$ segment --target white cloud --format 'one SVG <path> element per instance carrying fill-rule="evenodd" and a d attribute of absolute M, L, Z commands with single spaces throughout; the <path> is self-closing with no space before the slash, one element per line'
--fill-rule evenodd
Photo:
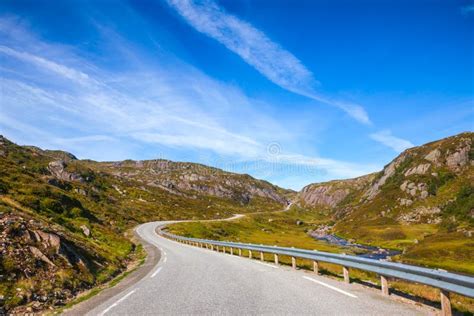
<path fill-rule="evenodd" d="M 197 3 L 192 0 L 168 0 L 169 4 L 192 26 L 197 30 L 213 38 L 238 55 L 246 62 L 271 81 L 283 88 L 290 91 L 310 98 L 314 100 L 340 108 L 361 123 L 370 124 L 370 120 L 366 111 L 362 106 L 330 98 L 316 92 L 314 87 L 317 83 L 312 74 L 294 55 L 287 51 L 249 23 L 227 13 L 212 0 Z"/>
<path fill-rule="evenodd" d="M 285 88 L 298 87 L 302 86 L 307 87 L 311 86 L 315 81 L 310 71 L 306 69 L 296 57 L 273 42 L 262 32 L 255 28 L 250 24 L 224 12 L 215 2 L 207 1 L 197 4 L 193 1 L 181 0 L 170 0 L 169 3 L 195 28 L 199 31 L 219 41 L 229 49 L 237 54 L 248 63 L 273 82 Z"/>
<path fill-rule="evenodd" d="M 474 13 L 474 4 L 468 4 L 470 5 L 463 6 L 461 9 L 462 13 L 466 15 Z"/>
<path fill-rule="evenodd" d="M 95 63 L 93 58 L 84 59 L 59 45 L 44 42 L 26 30 L 16 27 L 14 38 L 3 32 L 4 45 L 0 46 L 0 55 L 3 53 L 0 84 L 2 88 L 2 110 L 0 114 L 0 127 L 25 143 L 32 143 L 43 147 L 68 150 L 80 157 L 102 160 L 133 158 L 144 158 L 132 151 L 138 147 L 150 149 L 156 145 L 188 151 L 192 150 L 202 154 L 210 151 L 218 161 L 263 161 L 272 165 L 304 166 L 324 171 L 330 177 L 352 177 L 374 168 L 326 158 L 305 156 L 292 153 L 281 154 L 275 159 L 267 157 L 267 145 L 270 141 L 291 140 L 295 137 L 289 129 L 281 125 L 261 108 L 265 108 L 261 101 L 249 98 L 237 87 L 214 80 L 198 70 L 186 64 L 178 63 L 172 67 L 164 68 L 149 62 L 146 56 L 142 56 L 132 47 L 114 47 L 115 51 L 124 51 L 137 54 L 144 65 L 133 64 L 138 68 L 125 72 L 112 72 Z M 44 53 L 36 51 L 36 47 L 47 47 Z M 51 74 L 44 81 L 44 70 Z M 0 17 L 0 31 L 5 22 Z M 162 154 L 153 152 L 153 158 Z M 210 159 L 209 164 L 217 161 Z"/>
<path fill-rule="evenodd" d="M 393 136 L 389 130 L 383 130 L 376 133 L 371 134 L 370 137 L 374 140 L 382 144 L 391 148 L 395 151 L 397 152 L 401 152 L 406 149 L 409 148 L 414 147 L 414 144 L 407 140 Z"/>
<path fill-rule="evenodd" d="M 0 52 L 10 56 L 43 68 L 62 76 L 75 82 L 83 85 L 88 84 L 97 84 L 94 80 L 90 79 L 88 75 L 84 73 L 57 63 L 35 55 L 26 52 L 18 51 L 14 49 L 1 45 L 0 46 Z"/>

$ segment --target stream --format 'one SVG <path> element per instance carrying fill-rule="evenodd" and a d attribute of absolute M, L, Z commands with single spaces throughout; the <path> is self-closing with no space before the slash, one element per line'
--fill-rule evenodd
<path fill-rule="evenodd" d="M 360 257 L 368 258 L 376 260 L 385 260 L 389 259 L 389 257 L 397 255 L 401 253 L 400 251 L 381 248 L 373 246 L 364 245 L 351 242 L 343 238 L 337 236 L 333 234 L 329 234 L 324 231 L 316 230 L 312 232 L 311 231 L 310 236 L 318 240 L 326 242 L 330 244 L 339 246 L 350 249 L 355 250 L 357 254 L 356 255 Z"/>

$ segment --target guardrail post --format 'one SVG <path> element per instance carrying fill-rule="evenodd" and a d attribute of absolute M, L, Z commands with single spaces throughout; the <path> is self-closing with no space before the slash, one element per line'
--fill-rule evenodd
<path fill-rule="evenodd" d="M 295 257 L 291 257 L 292 261 L 292 268 L 295 269 L 296 269 L 296 258 Z"/>
<path fill-rule="evenodd" d="M 274 254 L 274 261 L 277 266 L 279 263 L 279 261 L 278 254 Z"/>
<path fill-rule="evenodd" d="M 249 250 L 249 255 L 248 256 L 251 260 L 252 258 L 252 252 L 253 251 Z"/>
<path fill-rule="evenodd" d="M 233 247 L 230 247 L 230 254 L 233 255 L 234 255 Z"/>
<path fill-rule="evenodd" d="M 382 294 L 385 295 L 389 295 L 389 287 L 387 278 L 385 276 L 381 275 L 380 277 L 381 281 L 381 286 Z"/>
<path fill-rule="evenodd" d="M 226 253 L 226 249 L 224 245 L 223 247 L 223 251 L 221 252 Z"/>
<path fill-rule="evenodd" d="M 313 261 L 313 269 L 314 273 L 319 274 L 319 262 L 317 261 Z"/>
<path fill-rule="evenodd" d="M 344 282 L 346 283 L 350 283 L 349 270 L 349 268 L 344 266 L 343 265 L 343 270 Z"/>
<path fill-rule="evenodd" d="M 242 256 L 242 250 L 240 247 L 238 250 L 239 256 Z"/>
<path fill-rule="evenodd" d="M 264 261 L 264 253 L 262 252 L 260 252 L 260 260 L 263 261 Z"/>
<path fill-rule="evenodd" d="M 214 247 L 211 243 L 210 248 L 213 252 L 214 248 Z"/>
<path fill-rule="evenodd" d="M 441 315 L 444 316 L 451 316 L 452 314 L 451 304 L 450 299 L 450 293 L 444 290 L 440 290 L 441 305 L 442 309 Z"/>

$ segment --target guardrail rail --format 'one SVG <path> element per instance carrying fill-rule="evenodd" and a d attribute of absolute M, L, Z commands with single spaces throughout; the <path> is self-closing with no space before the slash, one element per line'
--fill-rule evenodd
<path fill-rule="evenodd" d="M 183 243 L 207 249 L 219 251 L 219 247 L 222 247 L 222 251 L 226 253 L 226 247 L 230 249 L 230 254 L 234 255 L 234 250 L 238 250 L 238 255 L 242 257 L 242 250 L 247 250 L 249 254 L 249 258 L 253 258 L 253 252 L 260 252 L 260 259 L 264 262 L 264 253 L 273 254 L 275 264 L 279 264 L 279 256 L 286 256 L 291 257 L 292 267 L 295 270 L 297 266 L 296 259 L 307 259 L 313 261 L 313 269 L 316 274 L 319 270 L 319 262 L 331 263 L 342 266 L 342 272 L 346 283 L 350 282 L 350 268 L 376 273 L 380 276 L 381 284 L 381 290 L 383 295 L 389 295 L 389 287 L 388 278 L 394 278 L 413 282 L 426 285 L 440 289 L 441 311 L 444 316 L 452 315 L 450 293 L 456 293 L 467 297 L 474 298 L 474 277 L 457 274 L 442 270 L 432 269 L 398 263 L 358 257 L 352 255 L 338 254 L 294 248 L 261 245 L 201 239 L 178 236 L 162 230 L 164 226 L 157 229 L 159 234 L 167 238 Z"/>

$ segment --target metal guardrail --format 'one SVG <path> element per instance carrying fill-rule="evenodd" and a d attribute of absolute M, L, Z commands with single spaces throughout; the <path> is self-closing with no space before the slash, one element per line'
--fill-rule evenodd
<path fill-rule="evenodd" d="M 293 248 L 261 245 L 219 241 L 184 237 L 175 235 L 161 230 L 162 226 L 158 230 L 161 235 L 168 238 L 197 246 L 211 248 L 217 247 L 217 251 L 221 247 L 229 247 L 232 254 L 234 249 L 239 249 L 239 254 L 242 255 L 241 251 L 245 250 L 249 251 L 249 257 L 252 257 L 252 251 L 260 252 L 261 260 L 264 260 L 263 253 L 269 253 L 275 255 L 275 263 L 278 263 L 278 256 L 287 256 L 292 258 L 292 266 L 296 269 L 296 258 L 307 259 L 314 262 L 314 270 L 318 273 L 318 266 L 319 262 L 330 263 L 343 266 L 344 281 L 349 282 L 349 268 L 352 268 L 375 273 L 381 276 L 382 292 L 387 295 L 389 294 L 387 277 L 394 278 L 413 282 L 430 286 L 441 290 L 441 304 L 444 315 L 451 315 L 451 306 L 449 297 L 449 293 L 456 293 L 467 297 L 474 298 L 474 277 L 451 273 L 446 271 L 426 268 L 399 263 L 363 258 L 351 255 L 339 254 Z"/>

